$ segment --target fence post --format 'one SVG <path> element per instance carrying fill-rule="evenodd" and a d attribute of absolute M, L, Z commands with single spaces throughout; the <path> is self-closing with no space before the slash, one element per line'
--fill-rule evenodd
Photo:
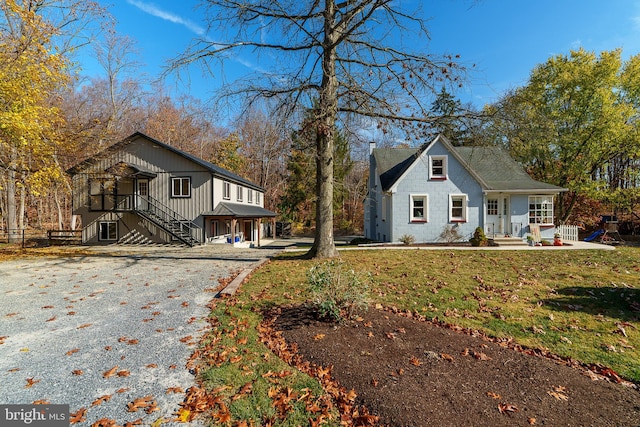
<path fill-rule="evenodd" d="M 25 230 L 23 227 L 22 232 L 22 247 L 24 250 L 25 246 Z"/>

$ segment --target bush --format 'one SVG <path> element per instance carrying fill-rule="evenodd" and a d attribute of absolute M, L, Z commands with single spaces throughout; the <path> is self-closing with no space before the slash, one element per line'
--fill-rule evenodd
<path fill-rule="evenodd" d="M 444 229 L 439 236 L 439 240 L 449 243 L 458 242 L 463 240 L 463 236 L 459 234 L 458 230 L 456 226 L 445 225 Z"/>
<path fill-rule="evenodd" d="M 488 240 L 482 228 L 481 227 L 477 227 L 474 232 L 473 237 L 469 240 L 472 246 L 487 246 L 488 244 Z"/>
<path fill-rule="evenodd" d="M 412 235 L 405 234 L 401 236 L 400 235 L 399 241 L 406 245 L 409 245 L 415 243 L 415 237 Z"/>
<path fill-rule="evenodd" d="M 312 303 L 322 316 L 337 321 L 352 317 L 356 308 L 368 309 L 367 299 L 369 291 L 370 277 L 365 274 L 356 272 L 352 269 L 347 268 L 343 262 L 333 260 L 312 267 L 307 274 L 307 279 L 312 295 Z"/>

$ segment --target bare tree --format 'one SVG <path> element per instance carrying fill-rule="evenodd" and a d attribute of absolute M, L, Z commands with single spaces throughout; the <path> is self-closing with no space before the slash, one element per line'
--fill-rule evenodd
<path fill-rule="evenodd" d="M 407 10 L 407 2 L 388 0 L 204 0 L 202 4 L 212 34 L 216 34 L 217 40 L 205 38 L 195 41 L 191 47 L 171 64 L 171 70 L 199 63 L 212 73 L 217 60 L 221 64 L 230 60 L 246 61 L 245 55 L 268 60 L 257 64 L 257 74 L 240 79 L 225 87 L 222 96 L 226 98 L 238 96 L 250 103 L 262 98 L 276 99 L 281 108 L 291 112 L 301 108 L 313 108 L 316 152 L 316 224 L 314 244 L 308 254 L 311 257 L 325 258 L 337 255 L 333 233 L 333 142 L 336 129 L 345 124 L 349 115 L 372 117 L 381 128 L 399 124 L 418 131 L 433 120 L 429 116 L 430 102 L 446 81 L 457 84 L 460 70 L 454 58 L 447 56 L 437 57 L 427 53 L 429 35 L 426 26 L 426 19 L 420 10 Z"/>

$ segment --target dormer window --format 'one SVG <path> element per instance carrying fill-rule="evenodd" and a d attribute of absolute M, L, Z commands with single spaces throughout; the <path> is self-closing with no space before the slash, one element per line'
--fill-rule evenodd
<path fill-rule="evenodd" d="M 429 165 L 430 163 L 429 177 L 430 179 L 439 180 L 443 180 L 447 178 L 447 156 L 429 156 Z"/>

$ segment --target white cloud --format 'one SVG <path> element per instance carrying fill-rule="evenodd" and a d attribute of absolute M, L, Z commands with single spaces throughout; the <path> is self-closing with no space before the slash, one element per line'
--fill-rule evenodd
<path fill-rule="evenodd" d="M 173 13 L 163 10 L 152 3 L 148 3 L 138 0 L 125 0 L 130 4 L 146 13 L 164 20 L 172 22 L 184 26 L 192 32 L 201 36 L 205 34 L 205 29 L 196 23 L 188 19 L 179 16 Z"/>

